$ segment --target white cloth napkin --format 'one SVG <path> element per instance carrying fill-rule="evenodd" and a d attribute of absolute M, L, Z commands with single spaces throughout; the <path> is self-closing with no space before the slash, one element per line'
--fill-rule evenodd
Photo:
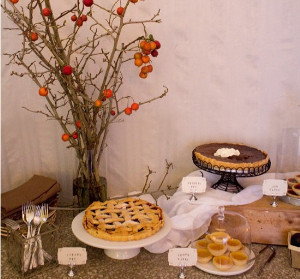
<path fill-rule="evenodd" d="M 189 194 L 182 192 L 180 183 L 178 190 L 173 196 L 168 199 L 165 195 L 158 198 L 157 203 L 171 219 L 171 231 L 166 237 L 155 243 L 144 248 L 153 253 L 162 253 L 175 246 L 179 246 L 183 247 L 187 246 L 190 241 L 198 238 L 207 231 L 212 215 L 218 212 L 219 206 L 234 205 L 241 205 L 251 203 L 262 198 L 262 185 L 252 185 L 247 187 L 243 190 L 236 194 L 210 188 L 211 182 L 207 180 L 207 188 L 205 193 L 197 194 L 197 201 L 190 201 L 191 194 Z M 202 176 L 201 172 L 198 171 L 194 171 L 187 176 Z"/>

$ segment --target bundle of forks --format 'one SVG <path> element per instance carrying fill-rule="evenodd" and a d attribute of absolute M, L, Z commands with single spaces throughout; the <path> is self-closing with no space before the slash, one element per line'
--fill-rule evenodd
<path fill-rule="evenodd" d="M 29 270 L 33 269 L 40 265 L 44 265 L 44 260 L 46 257 L 49 261 L 52 257 L 42 248 L 42 241 L 40 233 L 42 225 L 46 223 L 49 215 L 49 211 L 48 204 L 36 205 L 30 203 L 22 205 L 22 219 L 27 226 L 27 240 L 25 246 L 23 260 L 23 271 L 26 272 Z"/>

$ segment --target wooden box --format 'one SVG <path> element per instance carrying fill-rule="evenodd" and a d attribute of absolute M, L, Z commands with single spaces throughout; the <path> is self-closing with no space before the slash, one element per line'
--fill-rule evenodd
<path fill-rule="evenodd" d="M 288 235 L 288 245 L 289 253 L 290 263 L 293 268 L 297 268 L 300 269 L 300 247 L 297 247 L 293 245 L 291 245 L 291 239 L 292 235 L 296 233 L 300 233 L 300 231 L 290 231 Z"/>
<path fill-rule="evenodd" d="M 300 207 L 283 202 L 278 199 L 275 200 L 278 204 L 278 207 L 273 207 L 269 204 L 272 202 L 272 197 L 264 196 L 263 198 L 257 201 L 250 204 L 237 206 L 225 206 L 226 210 L 234 211 L 239 213 L 246 217 L 251 227 L 251 234 L 252 242 L 257 243 L 281 245 L 288 245 L 288 231 L 300 231 Z"/>

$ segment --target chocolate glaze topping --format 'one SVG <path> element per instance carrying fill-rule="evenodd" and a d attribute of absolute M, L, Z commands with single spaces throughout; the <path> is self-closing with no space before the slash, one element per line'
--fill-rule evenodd
<path fill-rule="evenodd" d="M 222 143 L 210 143 L 208 144 L 204 144 L 197 147 L 196 147 L 194 151 L 200 153 L 200 154 L 209 158 L 212 158 L 216 160 L 224 162 L 239 163 L 245 162 L 246 163 L 250 163 L 259 161 L 264 159 L 268 156 L 260 150 L 259 150 L 255 148 L 240 144 Z M 214 153 L 221 148 L 233 148 L 237 150 L 239 150 L 240 154 L 239 156 L 230 156 L 228 157 L 214 156 Z"/>

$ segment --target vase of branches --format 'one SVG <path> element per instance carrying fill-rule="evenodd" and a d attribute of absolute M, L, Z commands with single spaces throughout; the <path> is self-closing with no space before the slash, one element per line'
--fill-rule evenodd
<path fill-rule="evenodd" d="M 104 201 L 107 197 L 106 179 L 101 176 L 99 166 L 106 144 L 106 140 L 110 125 L 118 121 L 121 116 L 126 117 L 134 113 L 143 105 L 148 104 L 165 96 L 169 90 L 164 86 L 162 92 L 145 100 L 137 100 L 133 94 L 129 96 L 121 90 L 124 82 L 122 70 L 131 70 L 137 66 L 141 71 L 135 77 L 145 79 L 153 71 L 153 57 L 157 57 L 160 44 L 152 35 L 147 33 L 147 24 L 160 23 L 159 11 L 150 18 L 141 20 L 134 19 L 127 15 L 127 11 L 134 9 L 140 4 L 147 4 L 133 0 L 123 0 L 121 5 L 121 1 L 102 1 L 84 0 L 70 1 L 70 7 L 66 10 L 58 11 L 59 6 L 52 8 L 53 1 L 47 0 L 29 0 L 25 3 L 17 0 L 5 0 L 1 6 L 4 12 L 17 28 L 7 28 L 10 33 L 17 30 L 21 49 L 12 53 L 5 53 L 9 59 L 9 65 L 16 65 L 24 68 L 20 73 L 13 70 L 12 74 L 22 78 L 30 78 L 37 86 L 37 91 L 33 94 L 39 94 L 45 101 L 45 107 L 39 110 L 25 109 L 57 121 L 63 131 L 61 138 L 67 144 L 67 148 L 74 148 L 78 162 L 78 168 L 74 183 L 80 206 L 87 207 L 94 199 Z M 126 34 L 132 25 L 142 26 L 141 34 L 135 34 L 134 39 L 126 40 L 127 36 L 121 36 L 122 32 Z"/>

